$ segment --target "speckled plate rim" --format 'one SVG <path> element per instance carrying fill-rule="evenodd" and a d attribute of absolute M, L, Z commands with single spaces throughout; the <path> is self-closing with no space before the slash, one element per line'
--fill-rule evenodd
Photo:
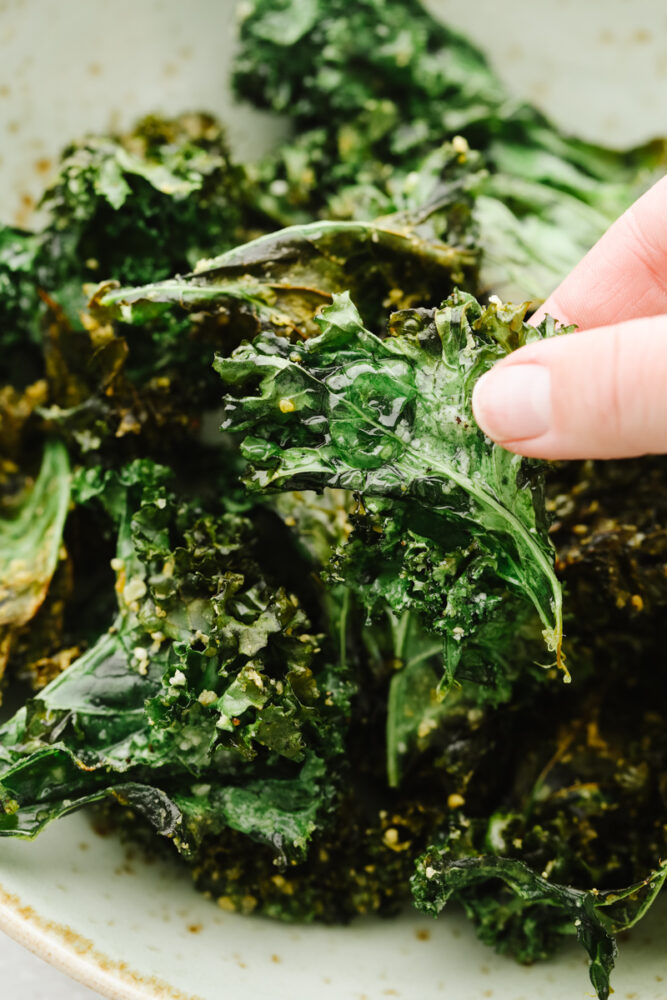
<path fill-rule="evenodd" d="M 168 113 L 198 105 L 212 109 L 227 123 L 240 156 L 254 155 L 270 147 L 280 130 L 273 118 L 234 105 L 228 90 L 228 63 L 232 45 L 234 0 L 215 0 L 193 6 L 172 2 L 175 17 L 154 17 L 152 5 L 116 0 L 112 20 L 104 0 L 68 5 L 49 0 L 48 16 L 44 16 L 45 0 L 3 0 L 3 28 L 11 34 L 3 40 L 3 71 L 11 77 L 11 100 L 0 101 L 0 136 L 21 122 L 20 134 L 2 149 L 4 187 L 1 217 L 8 219 L 43 191 L 42 163 L 58 154 L 63 139 L 89 129 L 107 131 L 110 119 L 122 128 L 141 113 L 160 107 Z M 566 127 L 575 126 L 591 137 L 628 146 L 662 129 L 661 105 L 654 75 L 643 71 L 661 54 L 663 36 L 658 28 L 649 41 L 645 27 L 664 15 L 658 0 L 638 0 L 630 5 L 620 0 L 575 5 L 537 0 L 528 18 L 523 4 L 494 5 L 458 0 L 426 0 L 455 25 L 503 55 L 497 66 L 521 94 L 538 101 Z M 113 1000 L 197 1000 L 197 996 L 135 971 L 62 923 L 49 919 L 30 893 L 7 891 L 0 877 L 0 930 L 69 977 Z M 79 72 L 82 50 L 95 50 L 95 74 Z M 642 991 L 640 1000 L 667 1000 L 667 993 L 654 987 L 650 994 Z M 179 55 L 188 46 L 197 53 L 197 60 Z M 566 72 L 574 57 L 579 56 L 577 74 Z M 545 23 L 549 28 L 549 46 L 543 48 Z M 28 64 L 25 51 L 41 55 Z M 131 17 L 136 30 L 127 33 L 127 18 Z M 580 996 L 591 995 L 583 979 Z M 167 60 L 178 72 L 164 73 Z M 123 61 L 113 58 L 118 50 L 124 53 Z M 43 80 L 49 79 L 48 94 L 43 91 Z M 554 966 L 554 975 L 561 976 L 561 966 Z"/>
<path fill-rule="evenodd" d="M 31 906 L 24 903 L 17 895 L 7 892 L 0 882 L 0 931 L 69 977 L 112 1000 L 198 1000 L 196 996 L 186 994 L 153 976 L 150 981 L 123 962 L 113 960 L 98 949 L 92 942 L 68 927 L 43 917 Z"/>

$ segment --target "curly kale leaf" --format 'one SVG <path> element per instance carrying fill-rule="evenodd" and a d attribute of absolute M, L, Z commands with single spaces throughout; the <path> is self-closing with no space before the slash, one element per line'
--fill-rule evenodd
<path fill-rule="evenodd" d="M 219 384 L 209 365 L 214 351 L 225 347 L 227 336 L 221 325 L 203 329 L 187 316 L 142 326 L 137 329 L 101 321 L 88 313 L 81 314 L 85 328 L 76 328 L 61 310 L 53 308 L 45 338 L 44 349 L 46 400 L 40 413 L 56 426 L 73 454 L 87 462 L 95 461 L 119 467 L 138 455 L 168 462 L 179 470 L 184 460 L 196 463 L 194 456 L 198 450 L 203 471 L 205 445 L 200 436 L 202 414 L 215 406 L 219 398 Z"/>
<path fill-rule="evenodd" d="M 39 343 L 44 312 L 43 297 L 56 302 L 76 327 L 86 302 L 83 284 L 113 278 L 126 283 L 143 283 L 190 270 L 202 256 L 233 246 L 243 237 L 243 171 L 232 163 L 220 125 L 208 115 L 186 114 L 172 120 L 151 116 L 138 123 L 130 133 L 120 136 L 90 136 L 70 145 L 63 154 L 55 182 L 46 192 L 40 204 L 47 216 L 46 226 L 34 235 L 0 226 L 0 338 L 15 350 L 25 341 Z"/>
<path fill-rule="evenodd" d="M 114 564 L 119 608 L 113 628 L 1 730 L 0 834 L 33 836 L 49 821 L 83 804 L 113 795 L 147 817 L 158 832 L 173 839 L 180 851 L 193 852 L 204 837 L 228 826 L 271 844 L 280 856 L 301 856 L 335 799 L 337 776 L 327 766 L 343 753 L 352 687 L 343 666 L 329 667 L 296 597 L 264 577 L 252 554 L 252 524 L 236 514 L 208 511 L 169 492 L 167 471 L 142 460 L 117 473 L 89 470 L 79 473 L 74 493 L 79 502 L 101 501 L 118 526 L 118 546 Z"/>
<path fill-rule="evenodd" d="M 392 101 L 414 112 L 414 123 L 406 116 L 399 134 L 392 138 L 396 149 L 425 144 L 425 123 L 441 136 L 452 128 L 460 132 L 467 121 L 475 121 L 482 109 L 497 105 L 504 95 L 497 89 L 497 79 L 479 49 L 436 20 L 415 0 L 388 6 L 380 0 L 363 0 L 352 9 L 341 0 L 311 0 L 306 5 L 293 0 L 253 0 L 241 25 L 241 48 L 236 60 L 234 83 L 240 95 L 280 113 L 288 113 L 300 126 L 311 126 L 332 119 L 337 124 L 371 101 Z M 276 31 L 277 23 L 290 24 L 290 31 Z"/>
<path fill-rule="evenodd" d="M 663 704 L 665 684 L 651 669 L 651 652 L 628 681 L 628 646 L 622 646 L 618 665 L 608 654 L 597 661 L 597 669 L 587 675 L 580 657 L 577 664 L 577 686 L 561 686 L 554 696 L 541 688 L 518 687 L 511 704 L 469 720 L 483 744 L 491 747 L 491 757 L 477 761 L 468 752 L 468 783 L 460 786 L 456 807 L 419 864 L 412 886 L 419 905 L 435 913 L 450 896 L 462 904 L 482 941 L 526 964 L 552 956 L 565 936 L 578 933 L 593 960 L 593 980 L 602 997 L 606 994 L 615 949 L 612 938 L 641 919 L 661 890 L 666 875 L 663 778 L 666 736 L 663 714 L 646 706 Z M 588 632 L 590 621 L 572 622 L 573 631 Z M 440 724 L 451 725 L 452 714 Z"/>
<path fill-rule="evenodd" d="M 282 226 L 315 216 L 360 219 L 395 210 L 395 196 L 446 139 L 453 140 L 465 154 L 466 142 L 482 153 L 489 175 L 475 182 L 476 199 L 469 227 L 482 251 L 481 286 L 505 297 L 545 297 L 608 227 L 665 168 L 664 144 L 656 143 L 622 153 L 561 135 L 538 110 L 512 99 L 480 50 L 435 19 L 417 0 L 391 5 L 378 0 L 358 0 L 353 9 L 343 0 L 252 0 L 241 28 L 241 45 L 233 81 L 240 96 L 292 118 L 296 132 L 280 150 L 249 170 L 261 207 Z M 449 158 L 444 166 L 444 179 L 454 176 L 456 169 Z M 289 30 L 274 31 L 277 24 L 290 24 Z"/>
<path fill-rule="evenodd" d="M 35 340 L 32 320 L 39 307 L 39 297 L 33 275 L 41 244 L 40 236 L 0 224 L 0 344 L 5 362 L 11 363 L 13 351 L 22 346 L 24 332 L 28 331 Z M 17 382 L 20 378 L 20 370 L 11 373 Z"/>
<path fill-rule="evenodd" d="M 131 133 L 118 137 L 89 137 L 65 149 L 56 182 L 46 193 L 41 204 L 49 213 L 45 251 L 54 270 L 55 286 L 51 290 L 60 292 L 67 281 L 91 281 L 112 277 L 131 284 L 149 281 L 191 268 L 199 258 L 216 247 L 235 245 L 241 230 L 240 193 L 243 174 L 232 163 L 220 125 L 207 115 L 185 115 L 172 120 L 149 117 L 138 123 Z"/>
<path fill-rule="evenodd" d="M 616 954 L 614 935 L 632 926 L 652 903 L 667 877 L 667 866 L 656 870 L 642 882 L 617 891 L 584 891 L 549 881 L 519 860 L 488 855 L 473 857 L 452 857 L 447 851 L 433 848 L 420 858 L 411 884 L 417 907 L 436 917 L 451 897 L 457 898 L 473 910 L 480 936 L 490 943 L 501 944 L 504 931 L 503 915 L 493 897 L 486 903 L 478 898 L 474 904 L 467 901 L 481 885 L 499 880 L 508 888 L 512 898 L 505 906 L 505 920 L 524 922 L 526 938 L 533 938 L 537 954 L 526 953 L 523 959 L 529 961 L 542 956 L 542 937 L 547 929 L 552 934 L 575 933 L 590 959 L 590 978 L 600 1000 L 609 1000 L 609 980 Z"/>
<path fill-rule="evenodd" d="M 254 328 L 247 331 L 251 335 L 268 325 L 283 328 L 286 334 L 299 338 L 317 333 L 315 316 L 320 307 L 330 302 L 332 295 L 350 289 L 368 322 L 383 321 L 389 305 L 409 305 L 416 301 L 435 302 L 442 294 L 442 289 L 471 278 L 476 266 L 476 254 L 433 238 L 429 220 L 441 210 L 441 202 L 437 198 L 423 212 L 414 213 L 410 210 L 370 222 L 318 222 L 289 228 L 259 238 L 211 259 L 200 261 L 193 274 L 137 288 L 110 289 L 102 286 L 92 301 L 102 309 L 102 315 L 139 325 L 177 305 L 199 311 L 237 310 L 254 318 Z"/>
<path fill-rule="evenodd" d="M 551 319 L 536 329 L 523 322 L 525 307 L 481 306 L 470 295 L 456 293 L 439 309 L 395 314 L 390 337 L 383 340 L 366 330 L 348 295 L 339 296 L 316 319 L 323 333 L 297 346 L 271 332 L 237 349 L 230 359 L 217 357 L 215 366 L 227 388 L 222 429 L 246 433 L 241 450 L 250 464 L 248 483 L 255 490 L 323 489 L 326 485 L 356 491 L 371 502 L 380 497 L 385 512 L 402 522 L 406 512 L 435 551 L 430 560 L 442 567 L 435 587 L 440 595 L 446 583 L 446 605 L 427 619 L 428 626 L 446 638 L 446 670 L 453 676 L 461 650 L 498 599 L 480 588 L 480 579 L 498 580 L 533 604 L 541 619 L 548 648 L 560 659 L 562 635 L 562 594 L 553 570 L 553 550 L 548 540 L 539 473 L 531 464 L 486 440 L 472 417 L 471 396 L 475 381 L 499 358 L 524 343 L 556 332 Z M 389 577 L 383 594 L 400 610 L 415 603 L 408 580 Z"/>
<path fill-rule="evenodd" d="M 453 532 L 448 520 L 443 520 L 434 509 L 363 495 L 350 513 L 351 532 L 345 543 L 338 546 L 327 573 L 329 580 L 346 583 L 367 611 L 367 623 L 381 621 L 387 605 L 401 621 L 412 615 L 441 637 L 440 659 L 445 668 L 436 692 L 439 701 L 450 688 L 455 674 L 457 682 L 474 681 L 477 701 L 498 704 L 509 699 L 520 676 L 523 687 L 527 682 L 527 672 L 543 681 L 553 675 L 536 666 L 543 658 L 542 640 L 532 604 L 510 590 L 496 572 L 493 562 L 485 559 L 477 541 Z M 391 687 L 412 682 L 395 676 Z M 419 669 L 413 676 L 419 690 L 423 673 Z M 417 715 L 411 717 L 416 732 L 421 724 Z M 410 652 L 398 660 L 408 662 L 416 653 Z M 533 469 L 533 485 L 537 487 L 539 480 Z M 425 716 L 431 717 L 431 708 L 424 706 Z"/>

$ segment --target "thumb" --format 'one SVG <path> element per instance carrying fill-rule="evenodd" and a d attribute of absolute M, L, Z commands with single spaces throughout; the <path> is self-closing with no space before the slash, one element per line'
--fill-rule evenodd
<path fill-rule="evenodd" d="M 530 344 L 499 362 L 477 382 L 473 394 L 473 411 L 478 424 L 487 435 L 509 450 L 528 456 L 549 459 L 615 458 L 667 452 L 667 316 L 652 316 Z"/>

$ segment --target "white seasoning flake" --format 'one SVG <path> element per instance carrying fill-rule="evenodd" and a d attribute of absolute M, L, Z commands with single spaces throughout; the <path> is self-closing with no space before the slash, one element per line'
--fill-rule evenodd
<path fill-rule="evenodd" d="M 264 688 L 264 682 L 262 677 L 257 670 L 253 667 L 247 667 L 244 672 L 247 679 L 253 682 L 260 690 Z"/>
<path fill-rule="evenodd" d="M 433 867 L 429 866 L 428 865 L 425 869 L 425 875 L 427 879 L 429 879 L 433 878 L 436 873 L 436 871 Z"/>
<path fill-rule="evenodd" d="M 208 706 L 212 704 L 217 701 L 217 695 L 215 691 L 209 690 L 203 690 L 200 694 L 198 698 L 198 702 L 204 706 Z"/>
<path fill-rule="evenodd" d="M 202 258 L 196 262 L 194 269 L 194 273 L 197 274 L 208 269 L 212 265 L 214 258 Z"/>
<path fill-rule="evenodd" d="M 150 634 L 152 641 L 150 649 L 150 652 L 154 654 L 158 652 L 165 638 L 161 632 L 154 632 Z"/>
<path fill-rule="evenodd" d="M 452 629 L 452 635 L 455 640 L 460 641 L 464 637 L 465 633 L 464 629 L 460 626 L 457 626 Z"/>
<path fill-rule="evenodd" d="M 146 676 L 148 672 L 149 657 L 148 652 L 144 647 L 138 646 L 133 651 L 133 656 L 137 660 L 139 675 Z"/>
<path fill-rule="evenodd" d="M 143 579 L 139 577 L 134 577 L 127 582 L 124 589 L 123 594 L 125 601 L 129 604 L 142 598 L 146 593 L 146 585 Z"/>
<path fill-rule="evenodd" d="M 170 686 L 175 687 L 182 687 L 186 685 L 187 681 L 185 674 L 180 670 L 176 670 L 169 682 Z"/>

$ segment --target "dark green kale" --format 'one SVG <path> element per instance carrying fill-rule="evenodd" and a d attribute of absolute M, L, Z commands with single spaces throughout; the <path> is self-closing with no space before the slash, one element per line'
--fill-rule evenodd
<path fill-rule="evenodd" d="M 486 913 L 483 905 L 466 907 L 477 922 L 481 938 L 493 944 L 504 941 L 520 960 L 529 962 L 548 955 L 560 936 L 571 933 L 570 924 L 574 929 L 578 939 L 589 955 L 591 981 L 600 1000 L 607 1000 L 610 991 L 609 980 L 616 954 L 614 935 L 633 926 L 649 906 L 663 885 L 667 872 L 665 867 L 653 872 L 642 882 L 619 891 L 585 892 L 549 881 L 520 861 L 487 855 L 452 860 L 446 851 L 432 850 L 420 859 L 413 881 L 413 890 L 418 907 L 436 916 L 452 896 L 466 901 L 467 891 L 489 882 L 501 881 L 513 898 L 498 906 L 494 898 Z M 533 931 L 532 949 L 522 953 L 507 938 L 519 918 Z"/>
<path fill-rule="evenodd" d="M 611 223 L 664 168 L 664 145 L 658 142 L 623 154 L 560 135 L 540 112 L 511 98 L 479 49 L 432 17 L 417 0 L 388 5 L 381 0 L 359 0 L 352 9 L 344 0 L 253 0 L 243 21 L 234 82 L 240 96 L 292 118 L 295 132 L 283 148 L 254 170 L 259 203 L 281 226 L 317 215 L 360 219 L 395 210 L 395 192 L 412 183 L 412 176 L 446 139 L 455 141 L 465 161 L 468 144 L 483 153 L 489 176 L 477 176 L 471 234 L 482 251 L 482 288 L 512 299 L 545 297 Z M 451 176 L 451 162 L 445 157 L 442 168 L 444 182 Z"/>
<path fill-rule="evenodd" d="M 210 369 L 210 357 L 215 350 L 224 350 L 231 338 L 226 322 L 201 322 L 190 317 L 167 318 L 159 325 L 148 321 L 139 330 L 122 323 L 112 323 L 94 313 L 81 313 L 82 327 L 74 326 L 60 309 L 52 309 L 44 336 L 45 397 L 39 411 L 52 427 L 57 427 L 73 453 L 91 465 L 102 460 L 111 465 L 126 463 L 135 457 L 146 456 L 178 466 L 183 455 L 202 453 L 201 424 L 206 411 L 216 406 L 219 397 L 216 380 Z"/>
<path fill-rule="evenodd" d="M 68 147 L 64 152 L 57 179 L 41 201 L 49 216 L 43 255 L 53 272 L 51 288 L 64 308 L 70 304 L 63 290 L 71 285 L 74 302 L 82 301 L 80 284 L 112 277 L 127 283 L 143 283 L 188 270 L 206 253 L 237 244 L 242 233 L 242 170 L 232 164 L 220 125 L 210 116 L 190 114 L 171 120 L 148 116 L 130 133 L 114 138 L 92 136 Z"/>
<path fill-rule="evenodd" d="M 110 794 L 132 807 L 187 854 L 204 838 L 228 827 L 271 845 L 279 858 L 303 856 L 312 834 L 321 827 L 335 800 L 337 779 L 327 766 L 343 754 L 352 685 L 342 659 L 332 667 L 295 596 L 266 579 L 255 560 L 251 521 L 221 509 L 216 513 L 174 495 L 167 487 L 167 471 L 144 460 L 113 473 L 87 469 L 77 476 L 74 495 L 78 502 L 101 502 L 118 527 L 118 545 L 114 563 L 118 604 L 115 624 L 97 642 L 0 731 L 2 765 L 0 834 L 33 836 L 50 820 Z"/>
<path fill-rule="evenodd" d="M 158 316 L 171 315 L 175 304 L 196 313 L 221 314 L 250 339 L 266 327 L 283 327 L 287 335 L 299 339 L 317 333 L 316 315 L 320 307 L 330 302 L 333 294 L 349 290 L 369 322 L 382 322 L 391 310 L 420 302 L 441 299 L 443 291 L 458 283 L 473 284 L 477 262 L 476 253 L 441 242 L 433 232 L 434 219 L 448 212 L 446 200 L 436 199 L 420 211 L 409 209 L 369 222 L 318 222 L 289 228 L 263 236 L 212 259 L 201 260 L 194 273 L 141 287 L 116 289 L 103 285 L 92 300 L 101 310 L 101 314 L 126 323 L 142 325 Z"/>
<path fill-rule="evenodd" d="M 308 859 L 276 875 L 269 850 L 248 849 L 236 836 L 227 833 L 205 843 L 193 869 L 197 885 L 215 897 L 222 907 L 247 912 L 252 909 L 283 919 L 341 921 L 358 914 L 379 913 L 386 915 L 397 913 L 407 902 L 406 890 L 416 857 L 447 825 L 452 812 L 464 798 L 476 809 L 493 800 L 510 757 L 511 741 L 507 715 L 475 707 L 474 686 L 451 693 L 438 717 L 429 716 L 428 733 L 422 732 L 407 753 L 399 752 L 406 779 L 398 789 L 387 788 L 385 746 L 387 685 L 402 675 L 402 666 L 411 673 L 411 661 L 401 662 L 398 654 L 416 659 L 420 651 L 432 657 L 432 686 L 406 684 L 406 707 L 420 712 L 424 704 L 441 703 L 436 695 L 439 667 L 438 651 L 414 622 L 384 620 L 359 631 L 353 601 L 347 614 L 348 649 L 361 640 L 364 650 L 357 664 L 359 683 L 348 736 L 347 756 L 355 765 L 345 776 L 345 791 L 326 831 L 315 836 Z"/>
<path fill-rule="evenodd" d="M 589 674 L 580 690 L 566 689 L 547 704 L 542 695 L 523 692 L 505 714 L 513 736 L 504 764 L 509 779 L 494 789 L 482 769 L 469 781 L 469 789 L 483 789 L 482 799 L 467 795 L 418 866 L 412 887 L 419 907 L 436 914 L 450 897 L 461 901 L 483 941 L 525 963 L 549 956 L 565 935 L 576 933 L 591 958 L 591 978 L 600 997 L 608 997 L 609 977 L 616 952 L 614 936 L 638 921 L 654 901 L 665 879 L 664 783 L 662 769 L 666 747 L 663 714 L 648 710 L 650 689 L 662 705 L 665 683 L 660 677 L 657 693 L 645 668 L 627 686 L 596 673 Z"/>
<path fill-rule="evenodd" d="M 641 459 L 610 462 L 561 463 L 549 471 L 547 507 L 553 520 L 551 534 L 558 553 L 557 567 L 570 593 L 573 619 L 577 608 L 587 608 L 586 616 L 576 615 L 576 632 L 588 650 L 604 649 L 607 657 L 612 653 L 606 636 L 613 631 L 616 654 L 613 662 L 637 662 L 642 653 L 660 640 L 655 625 L 667 602 L 666 576 L 667 556 L 667 462 L 663 456 L 647 456 Z"/>
<path fill-rule="evenodd" d="M 263 329 L 278 329 L 297 344 L 318 332 L 316 316 L 321 306 L 331 302 L 332 295 L 351 287 L 370 323 L 383 323 L 391 310 L 422 300 L 435 301 L 457 281 L 474 283 L 476 254 L 434 239 L 433 220 L 450 211 L 446 201 L 435 200 L 427 209 L 416 213 L 409 209 L 372 223 L 315 223 L 266 235 L 212 259 L 203 259 L 192 274 L 134 288 L 116 288 L 113 283 L 102 283 L 93 296 L 83 331 L 72 328 L 65 316 L 51 326 L 48 351 L 52 406 L 48 415 L 73 437 L 83 452 L 117 450 L 130 459 L 132 446 L 164 462 L 161 445 L 196 438 L 200 419 L 219 404 L 219 386 L 210 367 L 210 358 L 216 352 L 228 355 L 242 340 L 255 338 Z"/>
<path fill-rule="evenodd" d="M 286 919 L 340 921 L 365 913 L 395 914 L 409 897 L 434 914 L 452 897 L 463 905 L 483 941 L 525 963 L 545 958 L 575 932 L 589 953 L 595 991 L 607 997 L 617 933 L 643 917 L 664 882 L 667 731 L 662 619 L 667 605 L 667 464 L 664 459 L 541 466 L 492 447 L 475 426 L 469 401 L 474 383 L 496 360 L 531 340 L 561 332 L 551 320 L 535 329 L 524 322 L 528 307 L 479 302 L 490 290 L 514 301 L 544 296 L 653 176 L 664 157 L 661 143 L 620 154 L 562 136 L 537 111 L 510 98 L 476 47 L 436 22 L 415 0 L 393 5 L 376 0 L 252 0 L 244 22 L 235 78 L 239 94 L 292 118 L 292 138 L 260 163 L 235 167 L 218 125 L 206 115 L 145 119 L 129 136 L 91 137 L 70 146 L 43 204 L 49 220 L 38 234 L 0 227 L 0 339 L 8 384 L 0 388 L 0 672 L 29 681 L 37 695 L 0 729 L 0 835 L 31 837 L 55 817 L 89 802 L 154 843 L 156 831 L 188 861 L 197 886 L 225 908 Z M 554 684 L 563 632 L 575 683 Z M 543 632 L 555 661 L 546 670 Z M 219 373 L 228 389 L 221 413 Z"/>
<path fill-rule="evenodd" d="M 142 283 L 168 277 L 175 272 L 190 270 L 200 257 L 237 244 L 244 234 L 245 214 L 243 170 L 233 164 L 219 123 L 206 114 L 186 114 L 172 120 L 151 116 L 138 123 L 133 132 L 120 136 L 91 136 L 72 144 L 64 151 L 55 183 L 46 192 L 39 207 L 48 215 L 45 227 L 39 233 L 26 233 L 0 226 L 0 342 L 24 353 L 28 341 L 40 344 L 45 296 L 61 308 L 76 327 L 87 300 L 82 285 L 111 277 L 127 283 Z"/>
<path fill-rule="evenodd" d="M 481 306 L 471 296 L 456 292 L 438 310 L 396 312 L 387 339 L 368 332 L 348 295 L 339 296 L 315 318 L 322 334 L 295 346 L 278 332 L 268 332 L 214 364 L 230 393 L 225 397 L 223 429 L 247 434 L 240 449 L 250 464 L 249 487 L 259 490 L 342 488 L 360 493 L 363 505 L 378 515 L 379 543 L 368 548 L 375 570 L 371 581 L 368 561 L 352 557 L 341 576 L 355 584 L 371 605 L 381 596 L 397 614 L 414 607 L 431 630 L 444 638 L 445 686 L 452 684 L 462 653 L 502 602 L 502 586 L 530 601 L 540 617 L 547 646 L 561 666 L 562 596 L 553 568 L 553 550 L 546 534 L 539 477 L 525 461 L 488 442 L 474 423 L 470 399 L 475 381 L 498 359 L 522 344 L 557 332 L 550 319 L 535 329 L 524 322 L 525 307 Z"/>
<path fill-rule="evenodd" d="M 483 118 L 502 100 L 495 77 L 482 54 L 469 43 L 433 19 L 415 0 L 390 7 L 378 0 L 364 0 L 351 10 L 339 1 L 313 0 L 307 4 L 261 0 L 250 5 L 241 27 L 241 49 L 237 57 L 234 81 L 238 94 L 256 104 L 290 116 L 297 134 L 259 176 L 265 197 L 272 197 L 287 210 L 306 212 L 312 218 L 332 197 L 348 196 L 358 202 L 387 199 L 387 185 L 398 171 L 404 176 L 447 138 L 460 133 L 467 123 Z M 278 23 L 290 26 L 288 30 L 275 31 Z"/>
<path fill-rule="evenodd" d="M 0 347 L 3 353 L 3 359 L 8 365 L 8 381 L 20 384 L 22 374 L 18 361 L 13 361 L 12 354 L 20 344 L 23 337 L 26 324 L 39 307 L 39 299 L 33 275 L 41 245 L 40 236 L 0 224 Z"/>

